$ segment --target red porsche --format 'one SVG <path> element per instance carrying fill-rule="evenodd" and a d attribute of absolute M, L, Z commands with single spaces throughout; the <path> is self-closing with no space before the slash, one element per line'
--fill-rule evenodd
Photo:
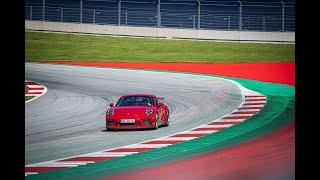
<path fill-rule="evenodd" d="M 162 102 L 164 98 L 157 98 L 156 96 L 149 94 L 129 94 L 123 96 L 119 98 L 118 102 L 116 104 L 110 103 L 110 107 L 106 112 L 106 130 L 127 129 L 157 129 L 161 126 L 169 126 L 169 110 L 167 105 Z"/>

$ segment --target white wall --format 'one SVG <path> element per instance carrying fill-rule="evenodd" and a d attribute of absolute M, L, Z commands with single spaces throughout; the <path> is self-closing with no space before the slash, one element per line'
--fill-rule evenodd
<path fill-rule="evenodd" d="M 295 43 L 295 32 L 267 32 L 247 31 L 207 30 L 182 29 L 174 28 L 163 28 L 143 27 L 121 26 L 120 27 L 111 25 L 82 24 L 72 23 L 51 22 L 33 21 L 25 20 L 25 29 L 28 30 L 49 31 L 68 32 L 74 32 L 96 34 L 107 34 L 112 35 L 133 36 L 153 37 L 174 38 L 198 39 L 219 40 L 247 41 L 275 42 L 282 42 Z"/>

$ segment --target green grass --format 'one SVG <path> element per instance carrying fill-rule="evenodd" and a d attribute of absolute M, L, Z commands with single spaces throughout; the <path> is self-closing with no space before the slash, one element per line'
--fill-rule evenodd
<path fill-rule="evenodd" d="M 270 44 L 225 42 L 203 41 L 175 40 L 140 38 L 117 37 L 103 36 L 79 35 L 32 32 L 26 32 L 25 36 L 26 52 L 26 59 L 30 62 L 54 61 L 58 60 L 62 61 L 66 60 L 70 61 L 115 61 L 138 62 L 151 62 L 155 61 L 160 62 L 264 62 L 295 61 L 295 46 L 291 44 Z"/>
<path fill-rule="evenodd" d="M 25 101 L 29 101 L 28 100 L 33 98 L 35 96 L 25 96 Z"/>

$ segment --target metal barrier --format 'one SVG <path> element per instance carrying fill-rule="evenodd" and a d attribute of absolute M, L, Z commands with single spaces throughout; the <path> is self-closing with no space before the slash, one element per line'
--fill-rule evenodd
<path fill-rule="evenodd" d="M 96 0 L 71 0 L 65 1 L 43 0 L 27 0 L 25 8 L 25 20 L 36 20 L 58 22 L 67 22 L 110 25 L 130 26 L 165 27 L 199 29 L 235 30 L 262 31 L 295 31 L 295 16 L 294 12 L 295 6 L 295 2 L 271 1 L 266 2 L 254 1 L 237 1 L 231 0 L 227 1 L 191 0 L 187 1 L 165 0 L 106 0 L 102 1 Z"/>

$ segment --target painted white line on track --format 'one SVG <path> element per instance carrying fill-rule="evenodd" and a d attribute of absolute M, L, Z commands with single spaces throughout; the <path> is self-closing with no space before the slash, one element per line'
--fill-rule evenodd
<path fill-rule="evenodd" d="M 159 139 L 157 140 L 164 141 L 179 140 L 185 140 L 183 141 L 194 139 L 198 137 L 169 137 L 167 138 Z"/>
<path fill-rule="evenodd" d="M 232 124 L 226 124 L 222 125 L 206 125 L 200 127 L 202 128 L 224 128 L 229 127 L 234 125 Z"/>

